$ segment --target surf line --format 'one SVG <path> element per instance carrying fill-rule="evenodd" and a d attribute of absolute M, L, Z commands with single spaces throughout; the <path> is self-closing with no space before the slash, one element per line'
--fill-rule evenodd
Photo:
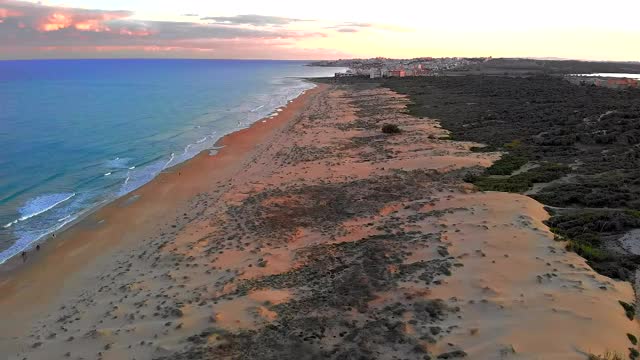
<path fill-rule="evenodd" d="M 166 169 L 169 164 L 173 161 L 175 157 L 175 153 L 171 153 L 171 156 L 168 162 L 163 166 L 163 170 Z"/>

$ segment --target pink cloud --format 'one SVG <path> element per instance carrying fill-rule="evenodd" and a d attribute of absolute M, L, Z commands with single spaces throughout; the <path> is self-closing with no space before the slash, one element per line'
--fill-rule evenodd
<path fill-rule="evenodd" d="M 158 21 L 149 21 L 134 19 L 129 11 L 114 11 L 46 6 L 18 0 L 0 0 L 0 43 L 0 58 L 16 58 L 49 56 L 54 57 L 69 57 L 88 56 L 93 53 L 103 56 L 120 56 L 128 52 L 136 56 L 143 54 L 154 56 L 178 54 L 185 56 L 242 57 L 279 57 L 281 52 L 293 54 L 297 42 L 302 39 L 327 36 L 325 32 L 294 30 L 279 26 L 254 26 L 207 24 L 192 22 Z M 299 56 L 307 56 L 311 51 L 296 51 L 294 55 L 286 55 L 285 59 Z"/>
<path fill-rule="evenodd" d="M 5 8 L 0 8 L 0 19 L 4 19 L 4 18 L 21 16 L 22 14 L 21 12 Z"/>
<path fill-rule="evenodd" d="M 79 9 L 56 7 L 51 7 L 20 1 L 0 0 L 0 19 L 6 20 L 11 18 L 19 20 L 26 27 L 45 32 L 52 31 L 56 31 L 72 27 L 78 30 L 85 31 L 100 31 L 108 29 L 105 23 L 112 20 L 126 18 L 133 14 L 127 11 L 108 11 Z"/>

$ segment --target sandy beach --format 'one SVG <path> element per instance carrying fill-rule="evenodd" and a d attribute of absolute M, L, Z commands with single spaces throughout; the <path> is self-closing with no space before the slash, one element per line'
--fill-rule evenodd
<path fill-rule="evenodd" d="M 543 222 L 549 216 L 540 203 L 523 195 L 479 191 L 462 180 L 470 169 L 489 167 L 501 154 L 470 152 L 477 144 L 450 140 L 436 119 L 417 118 L 407 114 L 408 99 L 391 90 L 365 85 L 321 85 L 293 101 L 276 117 L 224 137 L 216 154 L 205 153 L 165 172 L 140 189 L 104 207 L 28 254 L 26 262 L 16 258 L 0 267 L 0 352 L 8 359 L 345 359 L 357 358 L 394 359 L 586 359 L 588 355 L 616 351 L 626 355 L 632 346 L 627 334 L 640 335 L 637 321 L 628 319 L 620 302 L 635 303 L 632 285 L 596 274 L 581 257 L 564 249 Z M 383 134 L 379 129 L 388 122 L 400 126 L 401 134 Z"/>

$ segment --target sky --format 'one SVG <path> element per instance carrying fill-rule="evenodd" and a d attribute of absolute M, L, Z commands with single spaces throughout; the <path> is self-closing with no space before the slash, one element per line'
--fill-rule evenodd
<path fill-rule="evenodd" d="M 227 0 L 207 1 L 185 0 L 55 0 L 32 1 L 0 0 L 0 59 L 79 58 L 216 58 L 253 59 L 326 59 L 372 57 L 380 56 L 393 58 L 432 57 L 548 57 L 593 60 L 640 61 L 640 0 L 539 0 L 535 1 L 495 0 L 398 0 L 394 1 L 368 0 L 279 1 L 275 0 Z"/>

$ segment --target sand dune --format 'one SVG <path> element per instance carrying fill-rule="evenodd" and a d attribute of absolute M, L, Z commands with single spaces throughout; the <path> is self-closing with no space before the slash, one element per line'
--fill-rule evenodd
<path fill-rule="evenodd" d="M 631 346 L 626 333 L 639 335 L 637 323 L 628 319 L 618 301 L 633 302 L 632 286 L 597 275 L 575 254 L 567 253 L 542 222 L 548 216 L 540 204 L 522 195 L 477 192 L 461 179 L 470 168 L 489 166 L 500 154 L 470 152 L 473 144 L 441 139 L 448 134 L 433 119 L 417 119 L 402 112 L 408 100 L 386 89 L 364 87 L 324 86 L 297 100 L 275 119 L 226 139 L 229 146 L 216 156 L 203 155 L 138 191 L 141 198 L 127 208 L 95 214 L 118 229 L 86 228 L 60 236 L 71 244 L 64 254 L 46 248 L 32 264 L 2 274 L 7 280 L 0 285 L 0 311 L 13 316 L 20 326 L 4 323 L 0 326 L 0 351 L 11 359 L 95 358 L 106 359 L 286 359 L 343 358 L 411 359 L 467 357 L 473 359 L 585 359 L 588 354 L 615 350 L 626 354 Z M 49 283 L 37 305 L 22 300 L 36 296 L 44 275 L 63 256 L 84 245 L 73 235 L 100 238 L 102 246 L 81 251 L 86 262 L 62 266 L 59 272 L 44 277 Z M 404 131 L 393 136 L 380 133 L 383 123 L 396 123 Z M 160 192 L 165 197 L 159 210 L 151 211 Z M 20 290 L 26 280 L 31 286 Z"/>

